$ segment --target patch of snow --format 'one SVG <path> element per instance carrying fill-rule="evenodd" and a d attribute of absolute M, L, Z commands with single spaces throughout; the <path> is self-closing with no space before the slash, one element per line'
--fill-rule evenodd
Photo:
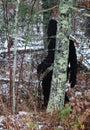
<path fill-rule="evenodd" d="M 43 125 L 39 125 L 38 128 L 40 130 L 42 130 Z"/>
<path fill-rule="evenodd" d="M 0 116 L 0 130 L 5 130 L 3 129 L 4 127 L 4 126 L 2 122 L 7 118 L 4 116 Z"/>
<path fill-rule="evenodd" d="M 80 92 L 76 91 L 75 94 L 75 96 L 81 96 L 83 94 Z"/>
<path fill-rule="evenodd" d="M 80 35 L 84 35 L 84 32 L 82 32 L 79 30 L 75 32 L 75 34 Z"/>
<path fill-rule="evenodd" d="M 24 111 L 19 111 L 19 114 L 17 115 L 27 115 L 29 113 Z"/>
<path fill-rule="evenodd" d="M 70 97 L 69 99 L 70 101 L 74 101 L 74 97 Z"/>
<path fill-rule="evenodd" d="M 6 96 L 8 95 L 8 89 L 9 89 L 7 84 L 3 84 L 0 88 L 0 94 L 4 93 L 2 94 Z"/>

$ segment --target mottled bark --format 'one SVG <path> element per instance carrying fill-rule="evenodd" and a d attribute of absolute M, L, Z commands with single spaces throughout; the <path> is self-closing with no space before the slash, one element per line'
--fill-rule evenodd
<path fill-rule="evenodd" d="M 86 25 L 86 36 L 89 36 L 90 38 L 90 15 L 88 18 L 87 16 Z M 86 12 L 88 13 L 86 14 L 90 14 L 90 10 Z"/>
<path fill-rule="evenodd" d="M 16 9 L 15 22 L 15 28 L 16 26 L 15 31 L 15 35 L 14 48 L 14 54 L 13 67 L 13 77 L 12 75 L 13 79 L 13 97 L 12 110 L 13 114 L 15 114 L 16 110 L 15 111 L 16 107 L 16 91 L 15 80 L 16 74 L 15 76 L 16 72 L 16 68 L 17 64 L 16 66 L 17 52 L 17 44 L 18 40 L 17 42 L 18 34 L 18 26 L 17 28 L 18 24 L 18 12 L 20 0 L 15 1 L 17 2 L 16 5 Z"/>
<path fill-rule="evenodd" d="M 62 108 L 64 104 L 65 94 L 65 85 L 66 81 L 67 65 L 68 58 L 69 46 L 69 37 L 71 29 L 70 24 L 71 26 L 71 15 L 70 10 L 71 12 L 70 7 L 72 6 L 73 0 L 62 0 L 64 1 L 60 1 L 59 10 L 59 18 L 57 34 L 57 38 L 56 47 L 55 56 L 53 72 L 52 82 L 50 96 L 48 105 L 47 110 L 47 112 L 52 112 L 57 109 L 61 109 Z"/>

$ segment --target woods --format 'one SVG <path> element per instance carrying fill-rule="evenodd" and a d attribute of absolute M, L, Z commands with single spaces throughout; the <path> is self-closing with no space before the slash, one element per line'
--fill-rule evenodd
<path fill-rule="evenodd" d="M 90 1 L 86 0 L 82 1 L 82 0 L 76 1 L 78 0 L 65 0 L 61 1 L 57 0 L 22 0 L 12 1 L 2 0 L 0 3 L 0 54 L 0 107 L 1 105 L 0 111 L 0 115 L 7 115 L 11 114 L 15 115 L 19 113 L 19 111 L 23 111 L 35 113 L 35 117 L 38 111 L 44 113 L 43 114 L 43 119 L 41 119 L 41 113 L 40 113 L 40 121 L 47 119 L 51 124 L 50 126 L 52 130 L 58 128 L 64 117 L 68 119 L 71 113 L 72 119 L 76 121 L 79 125 L 76 130 L 80 129 L 84 130 L 84 126 L 82 125 L 88 116 L 89 119 L 90 114 L 89 110 L 90 96 L 86 96 L 90 94 L 90 80 L 89 82 L 90 74 L 90 30 L 89 26 L 90 16 L 89 12 L 90 8 Z M 55 55 L 53 65 L 47 70 L 49 71 L 53 69 L 51 84 L 49 101 L 47 107 L 48 108 L 43 108 L 44 100 L 43 90 L 42 85 L 43 77 L 46 75 L 42 74 L 40 76 L 42 77 L 38 77 L 37 73 L 37 69 L 38 65 L 42 63 L 42 62 L 48 55 L 48 47 L 49 43 L 47 33 L 48 24 L 51 17 L 51 11 L 57 7 L 59 14 L 58 19 L 56 39 Z M 71 38 L 74 42 L 76 50 L 78 63 L 77 70 L 77 82 L 74 88 L 71 88 L 70 85 L 69 80 L 67 80 L 67 72 L 69 49 L 69 41 Z M 34 116 L 30 124 L 30 128 L 37 129 L 36 127 Z M 49 121 L 54 116 L 57 121 L 59 125 L 54 124 L 53 128 L 51 127 L 53 123 Z M 68 121 L 69 126 L 64 119 L 64 125 L 61 129 L 65 129 L 66 125 L 70 130 L 70 125 L 71 119 L 69 123 Z M 69 103 L 65 103 L 65 93 L 67 93 L 69 99 Z M 78 114 L 79 113 L 81 117 L 75 118 L 77 117 L 73 117 L 74 113 Z M 85 120 L 82 120 L 81 115 L 85 115 Z M 79 111 L 75 108 L 75 104 L 81 110 Z M 76 96 L 78 90 L 81 95 Z M 81 125 L 79 119 L 83 121 Z M 7 123 L 5 123 L 7 129 L 11 129 L 7 127 Z M 31 125 L 34 121 L 35 126 Z M 62 109 L 65 110 L 63 115 Z M 73 124 L 71 128 L 75 128 Z M 82 103 L 82 108 L 79 107 Z M 84 112 L 87 112 L 86 117 Z M 70 113 L 65 115 L 64 115 L 66 111 L 66 113 Z M 27 117 L 30 121 L 28 114 Z M 50 118 L 48 119 L 48 114 Z M 59 118 L 59 114 L 61 115 Z M 14 129 L 16 130 L 16 126 Z"/>

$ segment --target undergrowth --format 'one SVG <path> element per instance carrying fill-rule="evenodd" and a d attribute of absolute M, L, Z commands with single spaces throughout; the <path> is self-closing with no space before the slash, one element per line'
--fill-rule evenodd
<path fill-rule="evenodd" d="M 88 130 L 85 124 L 85 123 L 87 119 L 90 115 L 90 111 L 88 102 L 84 103 L 83 101 L 82 106 L 80 101 L 76 102 L 72 103 L 74 102 L 72 102 L 68 104 L 65 105 L 65 107 L 62 107 L 64 108 L 57 111 L 54 111 L 52 115 L 49 113 L 44 112 L 46 111 L 41 112 L 43 111 L 36 112 L 32 111 L 34 112 L 29 112 L 25 114 L 21 115 L 18 115 L 20 114 L 14 116 L 12 115 L 7 116 L 3 121 L 2 124 L 3 122 L 4 129 L 10 130 L 14 129 L 12 130 Z M 79 103 L 78 104 L 78 105 L 75 104 Z M 81 112 L 80 110 L 81 107 Z"/>

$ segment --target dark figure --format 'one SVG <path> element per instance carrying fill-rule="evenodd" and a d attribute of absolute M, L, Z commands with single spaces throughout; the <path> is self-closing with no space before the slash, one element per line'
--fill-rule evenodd
<path fill-rule="evenodd" d="M 55 16 L 57 16 L 57 12 L 58 14 L 57 10 L 54 10 L 53 13 L 54 17 L 49 21 L 47 33 L 48 37 L 49 44 L 48 47 L 48 53 L 47 57 L 43 60 L 41 64 L 38 65 L 37 69 L 37 73 L 39 74 L 45 72 L 47 68 L 51 66 L 54 61 L 55 48 L 56 40 L 57 25 L 57 21 Z M 77 61 L 76 58 L 77 60 L 76 56 L 75 47 L 72 40 L 70 40 L 69 50 L 69 54 L 68 63 L 70 63 L 71 67 L 67 69 L 68 73 L 70 73 L 70 77 L 71 87 L 75 87 L 74 86 L 76 83 L 76 70 L 77 66 L 76 68 Z M 43 78 L 42 83 L 42 84 L 44 99 L 44 106 L 46 106 L 46 108 L 49 100 L 49 98 L 51 85 L 52 77 L 53 70 L 52 70 Z M 65 101 L 68 102 L 69 100 L 66 94 L 65 95 Z"/>
<path fill-rule="evenodd" d="M 77 66 L 77 59 L 76 50 L 74 44 L 75 43 L 71 40 L 70 39 L 69 48 L 69 52 L 68 61 L 68 65 L 69 65 L 67 69 L 67 80 L 69 78 L 69 83 L 71 84 L 71 88 L 73 88 L 75 86 L 76 82 Z M 69 76 L 69 75 L 70 75 L 71 76 Z"/>

